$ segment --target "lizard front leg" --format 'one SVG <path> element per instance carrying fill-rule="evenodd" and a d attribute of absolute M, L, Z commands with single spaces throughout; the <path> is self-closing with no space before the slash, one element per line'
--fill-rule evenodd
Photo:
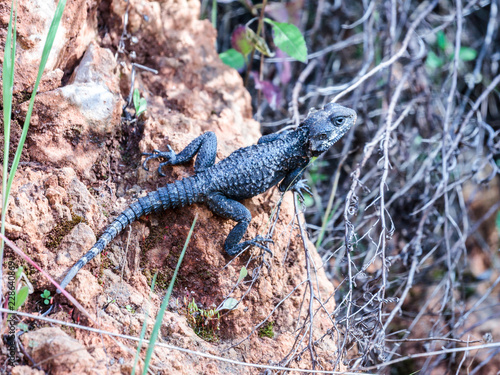
<path fill-rule="evenodd" d="M 215 133 L 211 132 L 206 132 L 196 138 L 178 154 L 175 153 L 169 145 L 167 145 L 168 151 L 163 151 L 155 150 L 151 153 L 142 153 L 147 157 L 143 163 L 143 168 L 148 171 L 147 162 L 152 159 L 162 158 L 167 160 L 159 164 L 158 173 L 162 176 L 166 176 L 161 170 L 164 165 L 176 165 L 184 163 L 191 160 L 196 154 L 195 169 L 196 174 L 214 165 L 217 151 L 217 139 Z"/>
<path fill-rule="evenodd" d="M 236 255 L 241 252 L 244 248 L 250 245 L 256 246 L 272 254 L 271 250 L 266 246 L 261 243 L 264 242 L 272 242 L 272 240 L 264 238 L 260 235 L 251 240 L 240 242 L 243 237 L 252 218 L 250 211 L 245 206 L 239 202 L 228 198 L 220 193 L 210 194 L 208 198 L 207 203 L 209 209 L 216 214 L 222 217 L 236 221 L 238 223 L 230 232 L 225 241 L 224 248 L 227 253 L 232 256 Z"/>

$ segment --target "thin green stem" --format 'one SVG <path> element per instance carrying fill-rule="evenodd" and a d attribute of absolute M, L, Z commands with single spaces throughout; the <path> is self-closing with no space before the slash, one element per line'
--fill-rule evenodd
<path fill-rule="evenodd" d="M 22 152 L 29 128 L 34 102 L 40 81 L 50 53 L 64 9 L 67 0 L 60 0 L 57 6 L 47 37 L 44 47 L 36 81 L 32 93 L 20 140 L 14 158 L 10 172 L 7 186 L 6 197 L 10 193 L 10 189 Z"/>
<path fill-rule="evenodd" d="M 148 371 L 149 365 L 154 349 L 155 345 L 162 323 L 165 312 L 168 305 L 175 281 L 183 259 L 188 245 L 194 229 L 198 216 L 196 215 L 194 219 L 187 238 L 184 245 L 183 249 L 179 257 L 176 268 L 173 275 L 166 294 L 164 298 L 156 319 L 155 325 L 151 334 L 150 341 L 144 362 L 143 375 L 146 375 Z"/>
<path fill-rule="evenodd" d="M 5 225 L 8 197 L 8 171 L 9 159 L 10 137 L 10 131 L 12 107 L 13 88 L 16 39 L 17 9 L 17 1 L 15 5 L 13 0 L 11 1 L 11 8 L 10 17 L 4 53 L 3 76 L 3 97 L 4 137 L 4 155 L 3 164 L 2 187 L 2 202 L 1 225 L 1 234 L 5 235 Z M 4 242 L 2 238 L 0 249 L 0 264 L 3 264 L 3 256 Z M 0 277 L 2 273 L 0 269 Z M 14 23 L 13 20 L 13 13 L 14 15 Z"/>
<path fill-rule="evenodd" d="M 134 363 L 132 369 L 131 375 L 135 375 L 137 363 L 138 363 L 140 353 L 146 332 L 147 327 L 147 323 L 149 316 L 149 307 L 151 303 L 151 297 L 154 290 L 155 285 L 158 272 L 156 272 L 153 277 L 153 280 L 152 280 L 150 292 L 148 298 L 148 303 L 146 306 L 145 316 L 143 326 L 141 331 L 140 338 L 134 360 Z"/>

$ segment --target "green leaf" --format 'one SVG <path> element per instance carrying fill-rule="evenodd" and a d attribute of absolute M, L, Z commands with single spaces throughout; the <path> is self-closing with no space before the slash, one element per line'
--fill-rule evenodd
<path fill-rule="evenodd" d="M 468 47 L 461 47 L 459 52 L 459 56 L 460 60 L 465 61 L 471 61 L 477 58 L 477 52 L 475 49 Z"/>
<path fill-rule="evenodd" d="M 147 100 L 145 99 L 147 98 L 141 98 L 141 100 L 139 106 L 139 114 L 140 114 L 145 111 L 148 104 Z"/>
<path fill-rule="evenodd" d="M 219 310 L 232 310 L 237 306 L 238 302 L 239 301 L 231 297 L 227 299 L 226 299 L 223 304 Z"/>
<path fill-rule="evenodd" d="M 443 64 L 443 60 L 439 57 L 432 51 L 429 51 L 427 57 L 426 62 L 426 66 L 432 69 L 435 69 L 441 67 Z"/>
<path fill-rule="evenodd" d="M 22 277 L 23 271 L 23 267 L 21 266 L 19 266 L 17 270 L 16 271 L 15 277 L 17 281 L 18 280 Z"/>
<path fill-rule="evenodd" d="M 140 95 L 138 88 L 134 89 L 133 98 L 134 107 L 136 112 L 136 117 L 139 117 L 146 110 L 147 106 L 147 102 L 145 98 L 141 98 Z"/>
<path fill-rule="evenodd" d="M 496 224 L 497 230 L 499 233 L 500 236 L 500 210 L 497 214 L 496 219 Z"/>
<path fill-rule="evenodd" d="M 138 116 L 144 112 L 146 110 L 147 106 L 147 100 L 145 98 L 141 98 L 139 108 L 139 112 L 138 110 L 137 116 Z"/>
<path fill-rule="evenodd" d="M 238 283 L 242 281 L 248 274 L 248 272 L 245 266 L 243 266 L 240 271 L 240 274 L 238 279 Z"/>
<path fill-rule="evenodd" d="M 444 52 L 448 44 L 445 34 L 442 30 L 441 30 L 437 32 L 436 36 L 437 40 L 437 44 L 439 48 Z"/>
<path fill-rule="evenodd" d="M 42 298 L 50 298 L 50 291 L 49 291 L 45 289 L 43 293 L 41 295 Z"/>
<path fill-rule="evenodd" d="M 276 22 L 266 18 L 264 19 L 267 23 L 271 24 L 274 32 L 274 36 L 273 38 L 274 42 L 279 48 L 290 56 L 303 63 L 307 62 L 307 47 L 303 36 L 298 28 L 294 24 Z"/>
<path fill-rule="evenodd" d="M 134 365 L 133 363 L 131 375 L 135 375 L 135 371 L 138 361 L 141 350 L 142 345 L 146 332 L 146 331 L 148 324 L 149 311 L 149 307 L 151 304 L 151 296 L 154 290 L 155 285 L 157 276 L 158 275 L 158 271 L 156 271 L 153 277 L 151 284 L 150 292 L 148 296 L 148 302 L 145 307 L 145 317 L 141 331 L 140 338 L 134 360 Z"/>
<path fill-rule="evenodd" d="M 133 99 L 134 107 L 136 111 L 137 112 L 138 112 L 140 97 L 139 89 L 135 88 L 133 94 Z"/>
<path fill-rule="evenodd" d="M 225 64 L 237 70 L 243 68 L 245 64 L 245 61 L 243 55 L 239 52 L 234 49 L 231 49 L 219 54 L 219 56 L 224 64 Z"/>
<path fill-rule="evenodd" d="M 419 135 L 416 135 L 418 136 L 414 137 L 413 142 L 413 146 L 418 147 L 421 145 L 423 141 L 423 137 Z"/>
<path fill-rule="evenodd" d="M 139 117 L 142 113 L 146 111 L 147 106 L 147 102 L 145 98 L 140 98 L 138 106 L 138 108 L 136 111 L 136 117 Z"/>
<path fill-rule="evenodd" d="M 304 195 L 304 203 L 306 207 L 312 207 L 314 204 L 315 203 L 313 198 L 312 197 L 308 195 Z"/>
<path fill-rule="evenodd" d="M 28 286 L 23 286 L 17 293 L 15 297 L 15 305 L 13 310 L 15 311 L 24 304 L 27 298 L 29 293 L 29 289 Z"/>

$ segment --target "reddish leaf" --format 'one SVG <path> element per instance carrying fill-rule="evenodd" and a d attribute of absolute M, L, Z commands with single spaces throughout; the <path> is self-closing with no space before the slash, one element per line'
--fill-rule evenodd
<path fill-rule="evenodd" d="M 263 80 L 261 81 L 257 72 L 251 72 L 251 75 L 254 80 L 256 89 L 261 90 L 269 104 L 271 109 L 275 110 L 281 102 L 281 93 L 279 88 L 275 85 L 268 81 Z"/>
<path fill-rule="evenodd" d="M 250 53 L 252 49 L 252 45 L 247 38 L 247 32 L 245 26 L 239 25 L 233 32 L 231 38 L 231 44 L 233 48 L 245 56 L 246 56 Z"/>

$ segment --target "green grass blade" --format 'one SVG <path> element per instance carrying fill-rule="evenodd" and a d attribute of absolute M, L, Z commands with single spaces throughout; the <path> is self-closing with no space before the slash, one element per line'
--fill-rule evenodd
<path fill-rule="evenodd" d="M 163 319 L 164 314 L 166 310 L 173 288 L 177 275 L 179 269 L 185 254 L 186 250 L 194 229 L 195 224 L 197 220 L 197 214 L 194 219 L 187 238 L 182 251 L 179 257 L 178 262 L 167 291 L 156 319 L 155 325 L 151 334 L 150 341 L 144 362 L 143 375 L 147 374 L 150 362 L 158 335 Z"/>
<path fill-rule="evenodd" d="M 58 4 L 51 24 L 49 30 L 42 54 L 42 56 L 36 81 L 32 93 L 27 114 L 24 123 L 22 132 L 10 172 L 8 181 L 5 193 L 5 197 L 4 201 L 6 201 L 10 192 L 10 187 L 19 163 L 29 127 L 35 98 L 38 87 L 50 53 L 63 12 L 66 4 L 66 0 L 60 0 Z M 6 203 L 3 211 L 6 211 Z"/>
<path fill-rule="evenodd" d="M 12 107 L 13 86 L 14 76 L 15 50 L 17 15 L 17 2 L 14 7 L 14 0 L 11 1 L 11 10 L 5 46 L 4 53 L 3 74 L 2 72 L 3 86 L 3 106 L 4 128 L 4 155 L 3 164 L 2 187 L 2 200 L 1 229 L 1 233 L 5 234 L 5 227 L 6 209 L 8 198 L 7 188 L 10 140 L 10 131 Z M 0 251 L 0 262 L 3 258 L 3 252 L 4 242 L 2 239 Z M 13 13 L 14 15 L 14 23 L 13 20 Z"/>
<path fill-rule="evenodd" d="M 132 369 L 131 375 L 135 375 L 135 372 L 136 368 L 139 358 L 140 352 L 145 335 L 147 327 L 147 321 L 149 317 L 149 309 L 147 304 L 144 322 L 141 331 L 140 338 L 137 349 L 134 359 L 134 363 Z M 153 293 L 158 273 L 157 271 L 154 275 L 151 285 L 150 293 L 149 294 L 148 298 L 148 302 L 151 303 L 151 294 Z"/>
<path fill-rule="evenodd" d="M 216 28 L 217 16 L 217 0 L 213 0 L 212 2 L 211 19 L 212 24 L 214 28 Z"/>

